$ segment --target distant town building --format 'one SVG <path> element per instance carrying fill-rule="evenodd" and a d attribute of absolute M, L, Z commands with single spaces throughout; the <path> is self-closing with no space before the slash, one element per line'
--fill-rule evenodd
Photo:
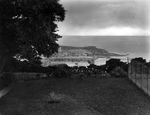
<path fill-rule="evenodd" d="M 87 66 L 91 64 L 102 65 L 104 65 L 106 63 L 106 59 L 109 58 L 113 57 L 117 56 L 116 57 L 120 56 L 120 57 L 124 55 L 114 54 L 116 53 L 110 53 L 107 51 L 103 49 L 96 48 L 95 46 L 80 47 L 66 46 L 60 46 L 59 50 L 58 48 L 58 53 L 54 53 L 50 58 L 43 58 L 42 60 L 43 64 L 41 65 L 46 66 L 50 66 L 54 65 L 67 64 L 69 66 Z"/>
<path fill-rule="evenodd" d="M 42 64 L 44 67 L 49 66 L 58 65 L 63 64 L 67 64 L 69 66 L 87 66 L 91 64 L 94 64 L 95 58 L 91 57 L 53 57 L 49 58 L 44 58 L 42 61 L 43 64 Z"/>

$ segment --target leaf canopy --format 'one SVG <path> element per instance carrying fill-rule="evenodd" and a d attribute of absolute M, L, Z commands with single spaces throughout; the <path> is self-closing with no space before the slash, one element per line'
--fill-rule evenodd
<path fill-rule="evenodd" d="M 60 38 L 62 37 L 56 33 L 56 32 L 58 28 L 56 22 L 61 21 L 63 21 L 65 17 L 65 10 L 63 6 L 59 3 L 59 0 L 1 0 L 0 3 L 0 49 L 8 53 L 12 56 L 19 55 L 21 59 L 22 58 L 29 59 L 27 60 L 32 60 L 42 55 L 49 57 L 51 55 L 55 52 L 57 52 L 59 46 L 56 41 Z"/>

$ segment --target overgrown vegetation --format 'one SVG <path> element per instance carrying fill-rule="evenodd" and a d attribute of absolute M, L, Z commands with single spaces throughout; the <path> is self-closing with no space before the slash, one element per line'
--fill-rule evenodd
<path fill-rule="evenodd" d="M 121 67 L 117 67 L 111 71 L 110 74 L 112 77 L 117 77 L 115 78 L 122 77 L 128 77 L 128 75 L 126 71 L 124 71 Z"/>
<path fill-rule="evenodd" d="M 2 86 L 6 87 L 13 82 L 14 82 L 15 78 L 16 77 L 12 74 L 14 73 L 3 73 L 1 76 Z"/>
<path fill-rule="evenodd" d="M 11 60 L 12 63 L 10 64 L 15 65 L 15 69 L 13 68 L 11 68 L 12 72 L 17 73 L 17 72 L 22 73 L 26 72 L 24 73 L 27 75 L 24 75 L 21 77 L 25 76 L 29 77 L 30 76 L 26 74 L 29 73 L 29 74 L 34 73 L 42 73 L 46 75 L 46 77 L 64 78 L 79 79 L 83 80 L 87 78 L 96 78 L 94 77 L 101 78 L 123 78 L 128 76 L 128 64 L 125 62 L 123 62 L 118 59 L 111 59 L 107 61 L 105 65 L 98 66 L 93 64 L 90 64 L 90 65 L 86 67 L 82 66 L 78 67 L 79 66 L 70 67 L 64 64 L 63 65 L 51 66 L 46 67 L 38 66 L 37 66 L 30 64 L 26 61 L 21 62 L 16 60 Z M 10 67 L 5 66 L 4 70 L 7 72 L 9 72 Z M 33 79 L 38 79 L 42 77 L 34 77 L 34 76 L 30 78 L 27 78 L 27 80 Z M 22 80 L 24 79 L 26 78 L 22 78 Z M 8 84 L 7 82 L 6 84 Z"/>
<path fill-rule="evenodd" d="M 30 68 L 30 69 L 35 66 L 35 68 L 41 64 L 40 60 L 42 55 L 48 57 L 52 55 L 54 53 L 58 51 L 59 46 L 56 41 L 60 38 L 61 38 L 61 36 L 57 34 L 58 28 L 56 22 L 63 21 L 65 18 L 65 10 L 63 6 L 59 3 L 59 0 L 0 0 L 0 74 L 4 72 L 4 66 L 7 71 L 12 71 L 12 69 L 15 68 L 15 65 L 11 63 L 12 59 L 20 60 L 20 66 L 24 66 Z M 10 69 L 10 65 L 12 66 Z M 29 70 L 27 71 L 31 71 L 33 70 Z"/>

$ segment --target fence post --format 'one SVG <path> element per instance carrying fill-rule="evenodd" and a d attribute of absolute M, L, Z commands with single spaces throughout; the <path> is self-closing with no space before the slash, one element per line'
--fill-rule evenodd
<path fill-rule="evenodd" d="M 142 63 L 142 77 L 143 75 L 142 82 L 144 79 L 144 85 L 145 83 L 145 73 L 144 75 L 145 70 L 144 72 L 145 69 Z M 142 90 L 145 92 L 146 92 L 145 88 L 144 86 Z"/>
<path fill-rule="evenodd" d="M 136 76 L 137 68 L 137 63 L 135 63 L 135 83 L 137 86 L 137 74 Z"/>
<path fill-rule="evenodd" d="M 134 64 L 132 60 L 132 82 L 135 83 L 134 78 Z"/>
<path fill-rule="evenodd" d="M 132 67 L 130 68 L 131 72 L 130 73 L 132 83 L 133 81 L 132 75 L 133 71 L 132 60 L 130 66 Z"/>
<path fill-rule="evenodd" d="M 131 74 L 130 76 L 131 70 L 130 72 L 131 68 L 131 63 L 128 63 L 128 77 L 130 81 L 131 79 Z"/>
<path fill-rule="evenodd" d="M 148 66 L 148 94 L 150 97 L 150 93 L 149 89 L 150 91 L 149 87 L 150 83 L 149 82 L 149 75 L 150 71 L 149 73 L 150 69 Z"/>
<path fill-rule="evenodd" d="M 141 90 L 142 88 L 142 84 L 143 86 L 142 80 L 143 82 L 143 65 L 141 65 L 141 72 L 140 70 L 141 76 Z"/>
<path fill-rule="evenodd" d="M 149 81 L 148 76 L 149 72 L 149 68 L 147 66 L 147 73 L 146 71 L 147 75 L 147 93 L 149 96 L 149 91 L 148 93 L 149 87 L 148 89 L 149 85 L 148 87 L 149 83 L 148 84 Z"/>

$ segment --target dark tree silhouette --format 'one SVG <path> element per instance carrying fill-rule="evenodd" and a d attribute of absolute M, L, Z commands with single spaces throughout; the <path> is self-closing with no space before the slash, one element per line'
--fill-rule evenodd
<path fill-rule="evenodd" d="M 143 57 L 138 57 L 131 60 L 133 61 L 137 61 L 144 64 L 146 63 L 146 59 L 141 58 Z"/>
<path fill-rule="evenodd" d="M 106 62 L 106 66 L 105 64 L 107 72 L 109 72 L 113 70 L 114 69 L 119 66 L 120 67 L 125 66 L 123 65 L 127 65 L 119 59 L 112 59 L 114 58 L 111 59 L 107 61 Z"/>
<path fill-rule="evenodd" d="M 59 50 L 58 49 L 59 45 L 56 42 L 58 38 L 62 38 L 56 32 L 58 31 L 56 22 L 61 21 L 63 21 L 65 17 L 65 10 L 63 6 L 59 3 L 59 0 L 0 0 L 0 74 L 2 71 L 3 66 L 7 63 L 4 62 L 9 62 L 9 59 L 13 57 L 17 57 L 17 59 L 25 59 L 30 63 L 36 64 L 39 60 L 41 55 L 48 57 Z"/>

